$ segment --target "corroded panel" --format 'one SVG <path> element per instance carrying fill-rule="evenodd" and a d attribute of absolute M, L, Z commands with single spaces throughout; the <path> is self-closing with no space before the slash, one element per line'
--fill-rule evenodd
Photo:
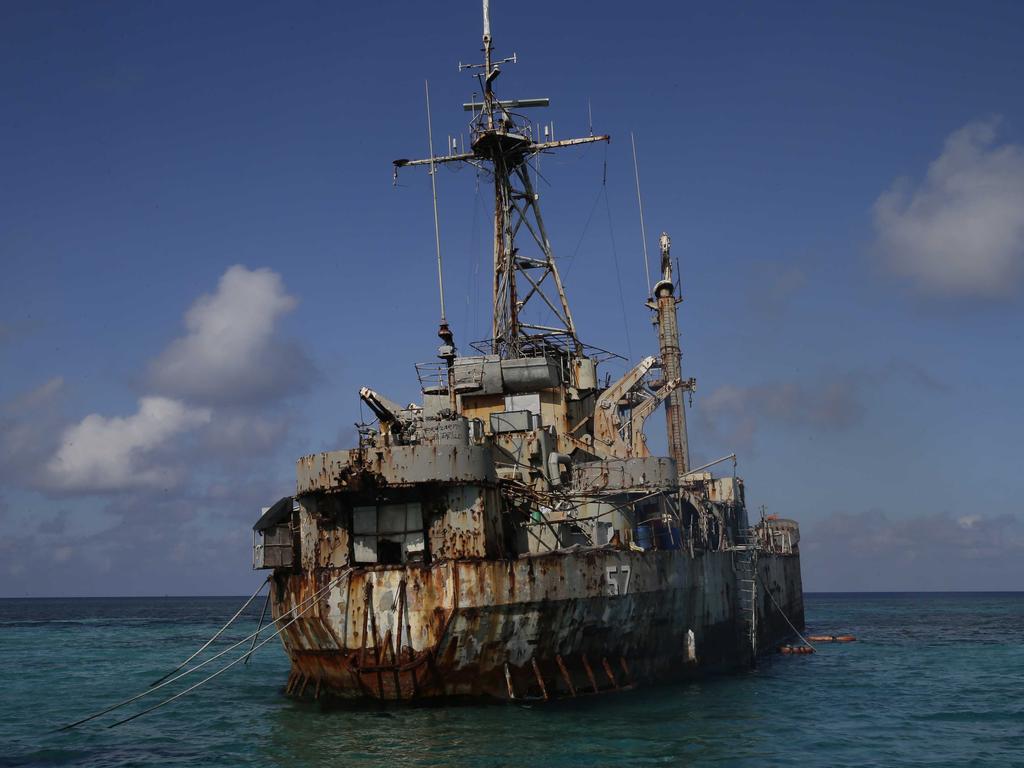
<path fill-rule="evenodd" d="M 485 489 L 477 486 L 458 486 L 448 489 L 445 508 L 430 522 L 429 537 L 432 558 L 439 561 L 460 558 L 484 558 L 487 552 L 485 517 L 486 512 Z"/>
<path fill-rule="evenodd" d="M 316 552 L 315 560 L 318 568 L 341 568 L 349 565 L 350 536 L 348 530 L 340 527 L 334 528 L 321 527 L 317 533 L 318 537 L 315 544 Z"/>
<path fill-rule="evenodd" d="M 309 455 L 299 459 L 297 463 L 297 495 L 323 491 L 358 489 L 366 485 L 382 485 L 405 486 L 428 482 L 454 484 L 471 482 L 484 483 L 497 482 L 491 450 L 488 446 L 441 444 L 434 442 L 414 445 L 400 445 L 356 451 L 335 451 Z"/>
<path fill-rule="evenodd" d="M 583 491 L 611 491 L 637 489 L 657 489 L 668 490 L 676 487 L 678 483 L 676 461 L 666 457 L 644 457 L 577 463 L 574 467 L 574 486 Z"/>
<path fill-rule="evenodd" d="M 604 690 L 629 682 L 677 677 L 734 666 L 744 659 L 735 596 L 736 576 L 731 552 L 715 552 L 693 558 L 682 552 L 635 552 L 626 550 L 598 549 L 515 559 L 445 562 L 429 567 L 375 567 L 355 571 L 282 635 L 296 674 L 314 675 L 332 695 L 392 697 L 478 695 L 508 698 L 508 679 L 539 696 L 538 673 L 558 695 L 570 693 L 569 683 L 586 691 L 597 668 Z M 759 563 L 760 575 L 802 624 L 798 557 L 767 556 Z M 330 581 L 334 572 L 318 571 L 316 575 L 279 576 L 273 615 L 279 618 Z M 768 601 L 758 609 L 763 643 L 777 642 L 790 631 L 781 628 Z M 616 663 L 611 676 L 603 668 L 610 658 Z"/>

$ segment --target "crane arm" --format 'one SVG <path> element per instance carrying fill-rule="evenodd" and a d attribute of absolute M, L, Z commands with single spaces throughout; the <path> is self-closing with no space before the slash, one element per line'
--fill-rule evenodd
<path fill-rule="evenodd" d="M 657 357 L 647 356 L 621 378 L 601 393 L 597 399 L 594 412 L 594 439 L 610 447 L 621 441 L 619 434 L 618 402 L 642 382 L 643 378 L 657 362 Z"/>
<path fill-rule="evenodd" d="M 674 379 L 666 383 L 651 396 L 639 405 L 633 408 L 630 423 L 630 428 L 632 432 L 632 444 L 635 452 L 638 446 L 647 444 L 643 430 L 644 422 L 665 399 L 674 391 L 683 385 L 680 379 Z"/>
<path fill-rule="evenodd" d="M 382 426 L 390 426 L 401 422 L 400 414 L 402 407 L 371 389 L 362 386 L 359 391 L 360 398 L 364 401 L 381 423 Z"/>

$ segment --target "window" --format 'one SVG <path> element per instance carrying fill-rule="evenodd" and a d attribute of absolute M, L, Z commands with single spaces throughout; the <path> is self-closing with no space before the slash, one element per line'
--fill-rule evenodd
<path fill-rule="evenodd" d="M 424 560 L 425 549 L 422 512 L 419 501 L 408 503 L 386 504 L 372 506 L 361 506 L 353 508 L 353 542 L 355 563 L 399 564 Z"/>

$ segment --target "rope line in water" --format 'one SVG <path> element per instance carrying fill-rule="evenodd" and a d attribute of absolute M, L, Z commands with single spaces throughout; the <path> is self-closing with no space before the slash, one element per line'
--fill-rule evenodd
<path fill-rule="evenodd" d="M 56 729 L 57 732 L 71 729 L 140 699 L 204 667 L 229 652 L 251 640 L 262 632 L 262 628 L 256 632 L 249 635 L 206 660 L 165 681 L 151 687 L 138 694 L 79 720 Z M 293 612 L 307 603 L 314 602 L 319 599 L 321 594 L 338 582 L 353 569 L 349 568 L 344 571 L 335 581 L 322 588 L 290 610 L 289 613 Z M 307 606 L 300 614 L 306 612 Z"/>
<path fill-rule="evenodd" d="M 172 670 L 160 678 L 151 683 L 150 686 L 155 686 L 173 675 L 188 664 L 192 660 L 199 655 L 217 639 L 245 610 L 249 605 L 263 589 L 269 581 L 269 575 L 260 585 L 258 589 L 252 595 L 243 605 L 211 638 L 189 657 Z"/>
<path fill-rule="evenodd" d="M 189 693 L 220 675 L 246 658 L 248 654 L 243 654 L 219 670 L 180 692 L 156 704 L 129 717 L 113 723 L 107 726 L 108 729 L 127 723 L 164 706 Z M 258 649 L 278 636 L 315 605 L 315 601 L 300 612 L 286 624 L 271 635 L 259 643 L 254 650 Z M 325 592 L 341 581 L 351 569 L 348 569 L 332 582 L 320 590 L 317 594 Z"/>
<path fill-rule="evenodd" d="M 265 616 L 270 603 L 272 593 L 269 589 L 268 591 L 259 620 L 256 635 L 258 636 L 262 629 Z M 247 666 L 249 662 L 256 645 L 257 637 L 253 637 L 252 644 L 249 653 L 246 657 L 245 663 Z M 268 583 L 270 577 L 268 575 Z"/>
<path fill-rule="evenodd" d="M 770 589 L 761 578 L 760 574 L 757 575 L 758 580 L 769 596 L 772 602 L 789 626 L 806 645 L 816 651 L 816 649 L 793 624 L 785 612 L 776 600 Z"/>

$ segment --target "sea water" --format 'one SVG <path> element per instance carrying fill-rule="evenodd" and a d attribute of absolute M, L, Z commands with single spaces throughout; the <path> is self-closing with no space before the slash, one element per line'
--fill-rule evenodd
<path fill-rule="evenodd" d="M 856 635 L 856 643 L 819 645 L 816 655 L 767 657 L 753 670 L 692 683 L 644 688 L 625 693 L 536 706 L 515 705 L 379 708 L 325 711 L 315 704 L 294 702 L 282 696 L 289 665 L 277 639 L 197 691 L 153 713 L 112 729 L 106 726 L 182 689 L 184 681 L 68 732 L 51 730 L 142 690 L 198 648 L 244 601 L 240 598 L 54 599 L 0 600 L 0 766 L 404 766 L 631 766 L 635 765 L 816 766 L 1024 766 L 1024 593 L 932 594 L 810 594 L 805 599 L 810 633 Z M 224 639 L 239 640 L 256 627 L 260 605 L 257 600 Z"/>

